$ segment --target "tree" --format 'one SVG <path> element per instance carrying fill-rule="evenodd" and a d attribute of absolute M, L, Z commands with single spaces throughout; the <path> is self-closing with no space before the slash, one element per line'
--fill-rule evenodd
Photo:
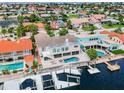
<path fill-rule="evenodd" d="M 50 30 L 47 30 L 47 34 L 51 37 L 55 36 L 54 32 Z"/>
<path fill-rule="evenodd" d="M 64 28 L 62 28 L 59 32 L 60 37 L 61 36 L 65 36 L 64 35 L 68 34 L 68 30 Z"/>
<path fill-rule="evenodd" d="M 33 66 L 35 68 L 39 67 L 38 66 L 38 62 L 35 60 L 34 59 Z"/>
<path fill-rule="evenodd" d="M 25 29 L 23 25 L 19 25 L 16 30 L 17 37 L 19 38 L 23 36 L 24 34 L 25 36 Z"/>
<path fill-rule="evenodd" d="M 58 19 L 57 16 L 51 15 L 51 19 L 50 17 L 51 21 L 53 21 Z"/>
<path fill-rule="evenodd" d="M 62 15 L 62 19 L 64 22 L 67 21 L 68 17 L 67 15 L 62 12 L 63 13 L 59 13 Z"/>
<path fill-rule="evenodd" d="M 8 27 L 8 33 L 13 33 L 14 31 L 14 27 L 10 27 L 9 29 Z"/>
<path fill-rule="evenodd" d="M 32 24 L 31 25 L 27 25 L 25 28 L 27 32 L 32 32 L 32 36 L 33 35 L 37 34 L 38 28 L 36 25 Z"/>
<path fill-rule="evenodd" d="M 120 24 L 123 24 L 123 17 L 120 13 L 119 15 L 119 16 L 118 20 L 120 21 Z"/>
<path fill-rule="evenodd" d="M 71 21 L 69 19 L 67 22 L 67 27 L 70 29 L 72 29 Z"/>
<path fill-rule="evenodd" d="M 7 20 L 8 19 L 8 15 L 6 14 L 3 16 L 4 20 Z"/>
<path fill-rule="evenodd" d="M 118 28 L 113 32 L 115 32 L 119 34 L 123 34 L 123 33 L 120 27 Z"/>
<path fill-rule="evenodd" d="M 31 14 L 30 16 L 30 20 L 31 22 L 35 22 L 36 17 L 35 14 Z"/>
<path fill-rule="evenodd" d="M 91 48 L 92 49 L 88 49 L 86 52 L 90 58 L 92 60 L 97 58 L 97 53 L 95 49 Z"/>
<path fill-rule="evenodd" d="M 51 28 L 50 24 L 46 24 L 45 27 L 46 32 L 47 31 L 52 29 Z"/>
<path fill-rule="evenodd" d="M 22 24 L 24 20 L 24 17 L 22 16 L 18 16 L 17 18 L 19 23 Z"/>
<path fill-rule="evenodd" d="M 1 31 L 1 32 L 4 36 L 7 32 L 7 29 L 3 28 Z"/>
<path fill-rule="evenodd" d="M 107 22 L 108 26 L 112 26 L 112 22 L 110 21 Z"/>
<path fill-rule="evenodd" d="M 31 14 L 30 17 L 30 21 L 33 22 L 40 21 L 41 19 L 37 16 L 35 14 Z"/>

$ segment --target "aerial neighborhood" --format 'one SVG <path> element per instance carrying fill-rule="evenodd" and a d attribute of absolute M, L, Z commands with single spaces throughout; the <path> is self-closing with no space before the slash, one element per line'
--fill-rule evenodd
<path fill-rule="evenodd" d="M 106 65 L 107 70 L 113 72 L 121 70 L 121 66 L 117 62 L 113 64 L 111 61 L 120 59 L 124 59 L 124 3 L 0 3 L 0 90 L 22 90 L 26 89 L 37 90 L 58 89 L 62 89 L 78 85 L 80 85 L 81 81 L 81 74 L 83 73 L 82 68 L 87 67 L 86 71 L 90 74 L 94 75 L 102 72 L 97 66 L 98 64 L 102 64 Z M 67 78 L 63 80 L 62 75 L 66 75 L 64 76 Z M 77 80 L 75 81 L 71 81 L 70 78 Z M 11 85 L 15 85 L 12 87 Z"/>

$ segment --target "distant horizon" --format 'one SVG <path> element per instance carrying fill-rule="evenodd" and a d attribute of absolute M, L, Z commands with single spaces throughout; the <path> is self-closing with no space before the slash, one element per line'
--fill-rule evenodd
<path fill-rule="evenodd" d="M 0 2 L 0 4 L 40 4 L 38 3 L 43 4 L 51 4 L 49 3 L 53 4 L 55 3 L 58 4 L 77 4 L 90 3 L 124 3 L 124 2 Z"/>

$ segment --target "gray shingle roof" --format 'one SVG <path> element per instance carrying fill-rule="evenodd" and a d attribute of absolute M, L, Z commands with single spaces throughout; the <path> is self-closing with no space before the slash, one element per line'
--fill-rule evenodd
<path fill-rule="evenodd" d="M 61 36 L 55 37 L 50 37 L 47 35 L 43 33 L 40 33 L 35 36 L 36 43 L 38 47 L 41 47 L 52 46 L 50 47 L 62 44 L 66 41 L 67 38 L 69 42 L 75 42 L 76 38 L 72 35 Z"/>

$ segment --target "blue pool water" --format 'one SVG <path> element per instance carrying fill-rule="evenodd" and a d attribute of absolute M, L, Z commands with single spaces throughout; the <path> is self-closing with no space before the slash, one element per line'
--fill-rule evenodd
<path fill-rule="evenodd" d="M 17 63 L 10 64 L 4 65 L 0 65 L 0 71 L 5 70 L 15 70 L 20 69 L 24 67 L 24 63 L 23 62 L 19 62 Z"/>
<path fill-rule="evenodd" d="M 79 58 L 75 57 L 70 57 L 72 58 L 64 59 L 64 63 L 75 62 L 79 60 Z"/>
<path fill-rule="evenodd" d="M 99 51 L 97 51 L 97 56 L 102 57 L 107 55 L 103 52 Z"/>

